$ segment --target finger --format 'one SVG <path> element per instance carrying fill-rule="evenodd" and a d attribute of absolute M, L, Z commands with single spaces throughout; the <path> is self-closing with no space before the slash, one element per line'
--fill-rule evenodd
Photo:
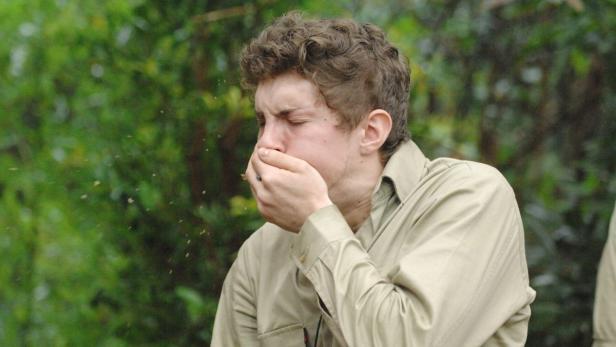
<path fill-rule="evenodd" d="M 249 183 L 250 188 L 253 196 L 257 204 L 257 208 L 264 218 L 267 220 L 269 215 L 267 211 L 267 206 L 269 205 L 267 202 L 267 189 L 257 178 L 258 176 L 255 171 L 251 161 L 250 160 L 247 169 L 244 175 Z"/>
<path fill-rule="evenodd" d="M 257 155 L 261 162 L 277 168 L 287 170 L 293 172 L 300 172 L 304 170 L 307 164 L 306 162 L 302 160 L 286 154 L 279 151 L 262 148 L 257 150 Z"/>
<path fill-rule="evenodd" d="M 251 189 L 259 183 L 261 182 L 261 178 L 260 176 L 254 168 L 252 161 L 252 156 L 251 159 L 248 163 L 248 165 L 246 171 L 244 175 L 244 179 L 250 184 L 251 188 Z"/>
<path fill-rule="evenodd" d="M 270 165 L 261 160 L 259 156 L 256 151 L 251 157 L 250 163 L 254 171 L 255 178 L 259 178 L 258 181 L 265 183 L 265 180 L 269 182 L 269 178 L 271 178 L 276 172 L 280 170 L 280 168 Z"/>

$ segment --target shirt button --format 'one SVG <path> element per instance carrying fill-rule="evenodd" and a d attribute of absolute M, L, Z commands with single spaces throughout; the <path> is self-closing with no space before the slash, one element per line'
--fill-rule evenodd
<path fill-rule="evenodd" d="M 302 253 L 299 257 L 299 259 L 300 263 L 304 263 L 306 258 L 306 254 L 307 253 L 303 252 Z"/>

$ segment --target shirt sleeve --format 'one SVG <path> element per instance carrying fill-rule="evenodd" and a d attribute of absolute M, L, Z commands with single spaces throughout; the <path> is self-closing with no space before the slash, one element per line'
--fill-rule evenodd
<path fill-rule="evenodd" d="M 250 245 L 247 241 L 240 249 L 237 258 L 228 273 L 224 282 L 215 318 L 211 347 L 233 346 L 258 346 L 256 312 L 253 283 L 248 275 L 248 269 L 250 257 Z"/>
<path fill-rule="evenodd" d="M 593 318 L 594 322 L 594 342 L 593 347 L 616 347 L 616 206 L 615 206 L 610 225 L 608 238 L 602 254 L 597 277 L 597 287 L 595 295 L 595 300 Z"/>
<path fill-rule="evenodd" d="M 530 312 L 528 304 L 534 299 L 534 292 L 528 285 L 528 277 L 521 220 L 512 190 L 501 175 L 494 169 L 479 169 L 454 179 L 447 179 L 409 212 L 409 219 L 393 232 L 403 233 L 403 253 L 398 263 L 385 275 L 381 274 L 366 251 L 355 237 L 336 206 L 325 207 L 311 215 L 300 231 L 292 252 L 297 265 L 312 283 L 320 298 L 330 321 L 334 323 L 348 345 L 391 346 L 395 345 L 416 346 L 481 345 L 492 339 L 499 328 L 508 324 L 516 325 L 511 334 L 499 335 L 500 342 L 507 346 L 524 345 Z"/>

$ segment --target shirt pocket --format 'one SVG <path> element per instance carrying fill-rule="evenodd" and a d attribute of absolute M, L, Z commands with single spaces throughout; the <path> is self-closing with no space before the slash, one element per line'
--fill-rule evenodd
<path fill-rule="evenodd" d="M 300 324 L 294 324 L 289 326 L 284 327 L 273 330 L 258 336 L 259 344 L 260 346 L 269 347 L 305 347 L 304 334 L 304 327 Z"/>

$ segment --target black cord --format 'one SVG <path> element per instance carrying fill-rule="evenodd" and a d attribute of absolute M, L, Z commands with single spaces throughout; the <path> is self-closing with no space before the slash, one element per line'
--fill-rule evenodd
<path fill-rule="evenodd" d="M 322 314 L 319 319 L 319 320 L 315 336 L 315 340 L 314 347 L 317 347 L 318 345 L 318 340 L 320 327 L 322 319 Z"/>

